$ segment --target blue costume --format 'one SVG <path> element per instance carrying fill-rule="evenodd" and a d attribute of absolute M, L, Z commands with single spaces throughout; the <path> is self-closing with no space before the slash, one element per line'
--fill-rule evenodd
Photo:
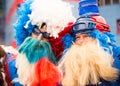
<path fill-rule="evenodd" d="M 99 22 L 96 22 L 98 15 L 99 17 L 99 12 L 97 2 L 96 0 L 81 0 L 79 3 L 79 15 L 80 17 L 78 18 L 73 26 L 72 31 L 71 29 L 71 34 L 67 34 L 63 39 L 62 41 L 64 42 L 64 49 L 66 50 L 71 47 L 72 41 L 76 40 L 75 39 L 75 35 L 78 33 L 80 34 L 84 33 L 87 34 L 91 37 L 97 39 L 103 49 L 111 55 L 112 55 L 114 59 L 113 66 L 114 67 L 118 69 L 119 71 L 120 69 L 120 46 L 117 45 L 116 42 L 114 35 L 110 33 L 110 29 L 108 25 L 104 25 L 106 24 L 98 19 Z M 96 86 L 120 86 L 120 78 L 119 76 L 118 80 L 112 82 L 106 81 L 102 79 L 100 80 L 101 82 Z M 101 27 L 104 26 L 107 28 L 100 28 L 99 25 L 100 24 Z M 93 23 L 92 25 L 90 19 L 93 19 Z M 97 85 L 93 85 L 89 84 L 91 85 L 86 85 L 89 86 L 95 86 Z M 92 18 L 94 17 L 96 18 L 96 19 Z M 100 21 L 102 24 L 99 23 Z"/>

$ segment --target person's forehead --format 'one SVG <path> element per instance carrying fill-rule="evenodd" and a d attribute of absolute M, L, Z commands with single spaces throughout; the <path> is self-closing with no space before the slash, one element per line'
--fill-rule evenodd
<path fill-rule="evenodd" d="M 76 36 L 87 36 L 87 34 L 76 34 Z"/>

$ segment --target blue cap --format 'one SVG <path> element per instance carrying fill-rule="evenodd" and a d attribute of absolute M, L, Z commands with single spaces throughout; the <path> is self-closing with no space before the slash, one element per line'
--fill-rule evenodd
<path fill-rule="evenodd" d="M 79 15 L 82 16 L 86 16 L 95 15 L 99 15 L 98 4 L 96 0 L 81 0 L 79 3 Z"/>

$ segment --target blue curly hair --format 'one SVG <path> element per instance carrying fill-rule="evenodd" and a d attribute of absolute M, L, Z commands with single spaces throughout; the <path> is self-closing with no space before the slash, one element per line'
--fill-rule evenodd
<path fill-rule="evenodd" d="M 15 33 L 15 38 L 18 46 L 20 46 L 26 37 L 30 36 L 34 28 L 34 25 L 30 24 L 32 23 L 29 23 L 27 28 L 23 27 L 27 24 L 26 23 L 29 19 L 28 15 L 32 13 L 31 12 L 30 6 L 33 1 L 34 0 L 27 0 L 22 4 L 20 6 L 20 8 L 19 6 L 17 12 L 18 18 L 14 25 Z"/>

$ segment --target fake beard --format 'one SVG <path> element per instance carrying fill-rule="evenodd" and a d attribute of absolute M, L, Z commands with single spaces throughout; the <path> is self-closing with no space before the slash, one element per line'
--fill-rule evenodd
<path fill-rule="evenodd" d="M 49 61 L 46 57 L 42 58 L 35 64 L 35 65 L 32 70 L 32 77 L 34 77 L 34 81 L 33 84 L 32 82 L 30 86 L 38 86 L 38 85 L 43 86 L 59 86 L 57 85 L 61 84 L 61 75 L 56 66 Z M 36 83 L 37 85 L 35 85 Z"/>
<path fill-rule="evenodd" d="M 31 77 L 31 70 L 33 65 L 29 63 L 25 55 L 23 54 L 19 54 L 17 58 L 16 59 L 16 65 L 18 77 L 18 81 L 23 85 L 25 85 L 29 83 L 29 82 L 33 80 L 29 77 Z"/>
<path fill-rule="evenodd" d="M 19 54 L 19 56 L 16 60 L 16 64 L 18 77 L 18 81 L 23 85 L 30 86 L 40 86 L 38 85 L 45 86 L 56 86 L 56 85 L 61 83 L 61 76 L 56 66 L 47 59 L 47 57 L 45 57 L 41 58 L 38 62 L 34 64 L 30 64 L 27 60 L 25 55 L 23 54 Z"/>
<path fill-rule="evenodd" d="M 42 40 L 40 40 L 40 41 L 31 37 L 28 37 L 23 43 L 20 47 L 19 49 L 19 53 L 17 58 L 16 59 L 16 65 L 18 77 L 18 81 L 23 85 L 28 86 L 40 86 L 38 85 L 45 86 L 56 86 L 56 85 L 61 83 L 61 76 L 57 68 L 53 63 L 55 62 L 54 55 L 51 50 L 51 48 L 49 44 L 50 43 L 45 42 Z M 52 64 L 53 59 L 54 61 Z"/>
<path fill-rule="evenodd" d="M 58 67 L 63 68 L 64 66 L 64 70 L 61 70 L 63 74 L 64 72 L 62 84 L 64 86 L 85 86 L 89 84 L 96 84 L 102 79 L 109 81 L 114 81 L 117 77 L 118 71 L 113 66 L 112 68 L 113 59 L 111 55 L 110 55 L 102 49 L 99 45 L 96 40 L 92 39 L 93 40 L 88 40 L 83 42 L 81 45 L 73 44 L 69 50 L 67 52 L 63 60 L 58 66 Z"/>

